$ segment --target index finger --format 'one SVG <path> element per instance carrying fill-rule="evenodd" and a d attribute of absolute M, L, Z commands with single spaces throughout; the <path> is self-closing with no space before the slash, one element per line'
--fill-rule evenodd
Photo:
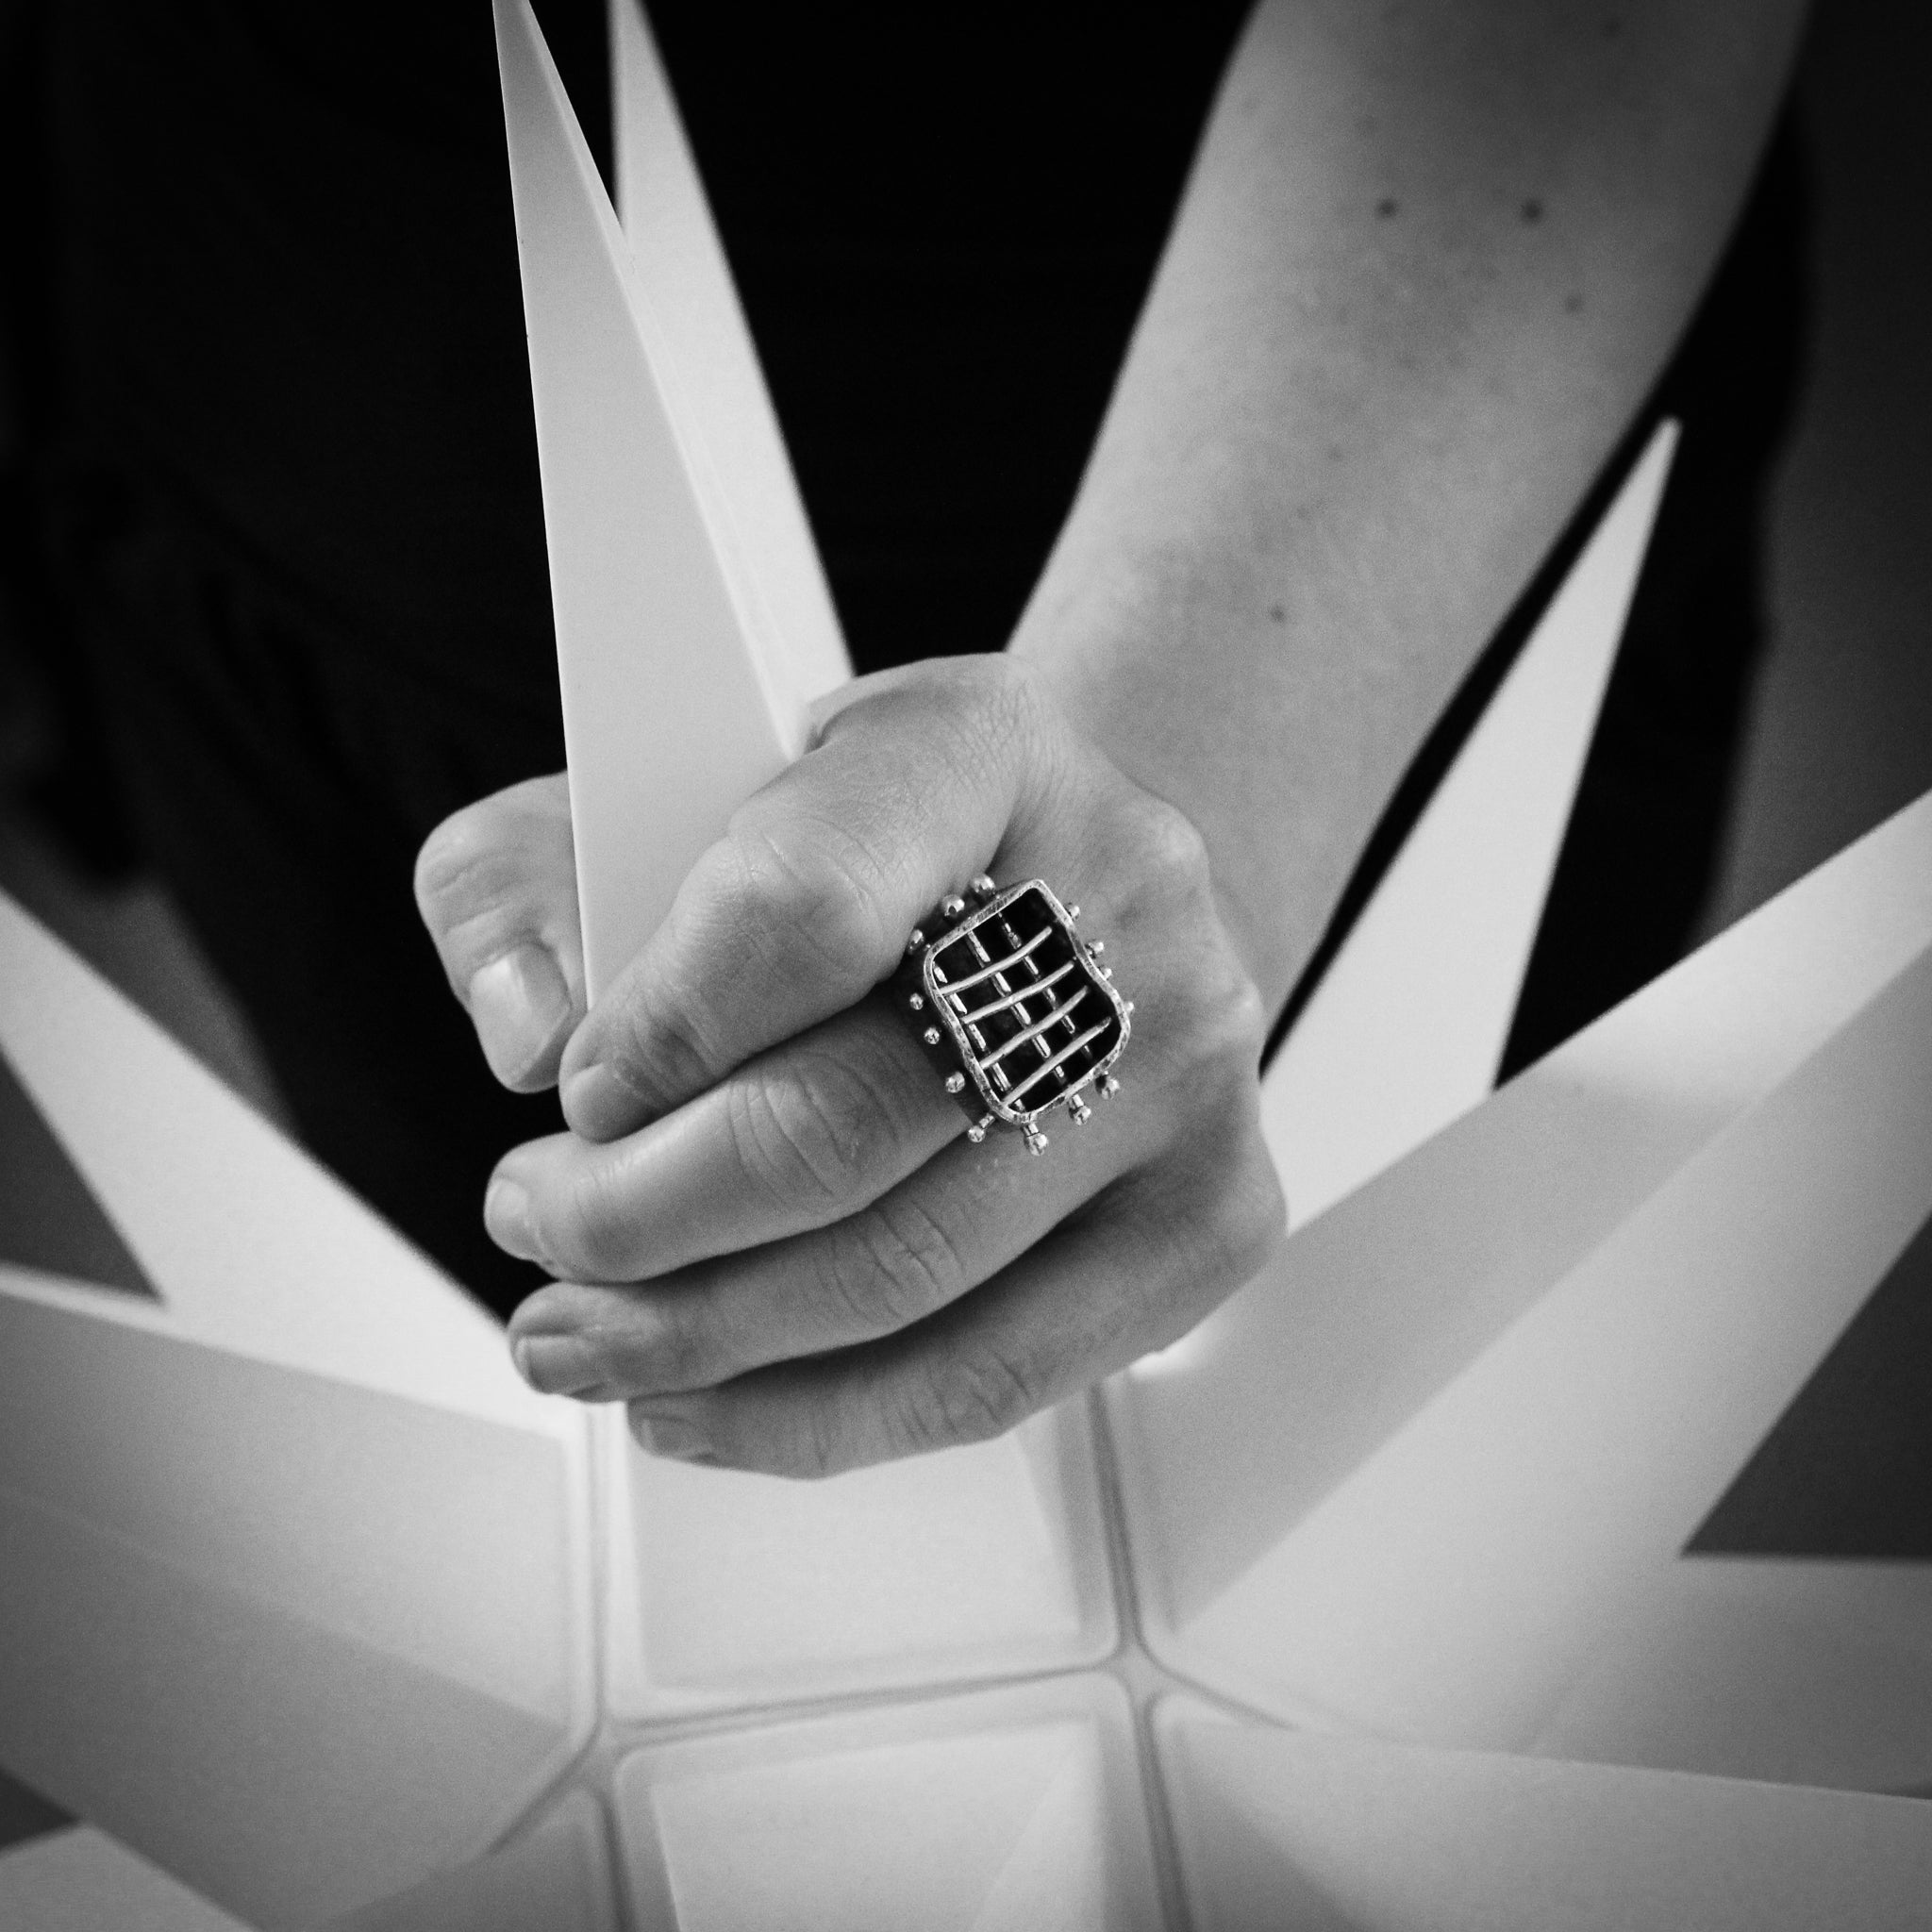
<path fill-rule="evenodd" d="M 599 1141 L 633 1131 L 705 1091 L 752 1056 L 851 1006 L 895 969 L 917 920 L 990 861 L 1030 791 L 1045 782 L 1041 754 L 1056 737 L 1025 677 L 1008 659 L 953 659 L 864 680 L 823 727 L 820 743 L 736 813 L 724 837 L 693 866 L 662 925 L 600 1000 L 571 1041 L 560 1067 L 563 1113 L 576 1133 Z"/>

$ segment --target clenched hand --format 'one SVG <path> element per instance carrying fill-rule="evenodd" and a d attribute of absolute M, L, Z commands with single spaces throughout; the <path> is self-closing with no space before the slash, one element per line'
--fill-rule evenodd
<path fill-rule="evenodd" d="M 665 923 L 586 1017 L 563 779 L 538 780 L 478 802 L 438 828 L 418 861 L 420 908 L 497 1077 L 526 1091 L 558 1081 L 569 1131 L 513 1149 L 498 1166 L 484 1210 L 494 1239 L 559 1277 L 519 1307 L 509 1326 L 516 1362 L 536 1388 L 591 1401 L 626 1401 L 637 1438 L 658 1453 L 740 1468 L 809 1476 L 991 1436 L 1183 1333 L 1257 1270 L 1281 1235 L 1283 1202 L 1257 1124 L 1262 1005 L 1218 919 L 1203 842 L 1185 816 L 1132 783 L 1065 716 L 1024 665 L 1005 657 L 932 662 L 857 682 L 828 703 L 808 755 L 744 806 L 688 876 Z M 1038 875 L 1081 908 L 1137 1011 L 1118 1097 L 1035 1159 L 1010 1129 L 974 1145 L 908 1020 L 879 989 L 937 902 L 985 871 L 1008 883 Z"/>

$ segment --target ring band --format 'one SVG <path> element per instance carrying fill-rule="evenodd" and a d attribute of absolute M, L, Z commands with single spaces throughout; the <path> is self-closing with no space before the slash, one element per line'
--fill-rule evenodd
<path fill-rule="evenodd" d="M 1001 890 L 984 874 L 971 881 L 972 903 L 958 893 L 943 900 L 933 922 L 939 936 L 929 939 L 924 926 L 911 932 L 893 991 L 915 1023 L 945 1089 L 969 1114 L 968 1139 L 978 1143 L 996 1124 L 1020 1128 L 1036 1156 L 1048 1145 L 1041 1121 L 1063 1106 L 1076 1124 L 1091 1118 L 1089 1094 L 1109 1097 L 1121 1090 L 1110 1071 L 1129 1038 L 1133 1007 L 1111 986 L 1112 969 L 1100 961 L 1104 942 L 1083 941 L 1074 924 L 1079 908 L 1069 908 L 1039 878 Z"/>

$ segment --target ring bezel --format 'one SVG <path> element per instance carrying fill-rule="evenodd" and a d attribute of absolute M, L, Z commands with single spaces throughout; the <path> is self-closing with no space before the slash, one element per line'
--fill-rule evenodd
<path fill-rule="evenodd" d="M 974 881 L 976 907 L 952 896 L 941 906 L 946 928 L 930 940 L 919 929 L 911 941 L 914 990 L 907 998 L 929 1047 L 936 1022 L 963 1079 L 946 1078 L 946 1087 L 975 1122 L 974 1139 L 994 1122 L 1022 1129 L 1037 1153 L 1046 1144 L 1041 1123 L 1054 1109 L 1064 1107 L 1077 1123 L 1091 1116 L 1087 1096 L 1119 1091 L 1110 1073 L 1131 1033 L 1131 1007 L 1111 985 L 1111 969 L 1099 961 L 1100 945 L 1083 940 L 1075 924 L 1078 908 L 1069 908 L 1042 879 L 1032 879 L 1000 890 L 985 877 Z M 963 997 L 984 986 L 989 996 L 970 1001 Z"/>

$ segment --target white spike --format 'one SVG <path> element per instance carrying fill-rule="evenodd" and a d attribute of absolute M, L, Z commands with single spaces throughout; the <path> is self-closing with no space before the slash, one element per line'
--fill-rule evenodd
<path fill-rule="evenodd" d="M 96 1928 L 140 1927 L 142 1932 L 250 1932 L 247 1927 L 92 1826 L 73 1824 L 0 1849 L 0 1924 L 39 1932 L 96 1932 Z"/>
<path fill-rule="evenodd" d="M 1767 1781 L 1901 1791 L 1932 1790 L 1932 1563 L 1879 1558 L 1699 1555 L 1661 1566 L 1531 1741 L 1537 1756 L 1656 1766 Z"/>
<path fill-rule="evenodd" d="M 485 1848 L 522 1814 L 582 1748 L 592 1722 L 583 1458 L 567 1443 L 97 1319 L 92 1311 L 0 1291 L 0 1354 L 8 1382 L 0 1415 L 0 1755 L 9 1771 L 251 1924 L 312 1924 L 395 1891 Z"/>
<path fill-rule="evenodd" d="M 1485 1932 L 1617 1932 L 1697 1926 L 1703 1932 L 1800 1932 L 1856 1924 L 1862 1932 L 1919 1932 L 1932 1893 L 1932 1806 L 1902 1799 L 1774 1787 L 1665 1773 L 1411 1749 L 1237 1724 L 1183 1709 L 1161 1711 L 1158 1749 L 1174 1809 L 1191 1924 L 1205 1932 L 1291 1925 L 1305 1932 L 1411 1932 L 1411 1928 L 1485 1927 Z"/>
<path fill-rule="evenodd" d="M 610 0 L 617 208 L 634 257 L 639 284 L 664 331 L 682 391 L 712 459 L 748 563 L 776 625 L 774 679 L 798 704 L 832 690 L 851 675 L 840 626 L 753 344 L 666 76 L 639 0 Z"/>
<path fill-rule="evenodd" d="M 0 1049 L 162 1298 L 160 1303 L 8 1268 L 0 1280 L 0 1754 L 12 1770 L 246 1919 L 308 1922 L 407 1884 L 502 1830 L 576 1750 L 591 1722 L 583 1419 L 521 1385 L 494 1321 L 12 905 L 0 899 Z"/>
<path fill-rule="evenodd" d="M 599 1804 L 587 1790 L 574 1789 L 537 1826 L 474 1863 L 437 1874 L 407 1892 L 331 1924 L 328 1932 L 619 1932 L 620 1921 Z"/>
<path fill-rule="evenodd" d="M 1676 425 L 1660 426 L 1386 874 L 1277 1056 L 1263 1085 L 1263 1127 L 1297 1226 L 1480 1101 L 1492 1087 L 1571 808 L 1675 446 Z"/>
<path fill-rule="evenodd" d="M 1156 1623 L 1191 1673 L 1281 1709 L 1310 1704 L 1386 1730 L 1447 1740 L 1523 1746 L 1685 1541 L 1932 1206 L 1932 798 L 1925 799 L 1725 934 L 1291 1241 L 1279 1263 L 1196 1333 L 1179 1360 L 1151 1365 L 1116 1391 L 1127 1498 Z"/>
<path fill-rule="evenodd" d="M 520 1427 L 555 1428 L 561 1410 L 525 1389 L 509 1363 L 499 1324 L 328 1174 L 292 1145 L 28 916 L 0 895 L 0 1051 L 164 1300 L 164 1309 L 130 1295 L 70 1294 L 49 1278 L 33 1291 L 50 1303 L 84 1306 L 100 1320 L 154 1331 Z"/>
<path fill-rule="evenodd" d="M 695 408 L 672 372 L 675 360 L 526 0 L 496 0 L 495 15 L 542 481 L 589 986 L 594 1000 L 655 929 L 694 858 L 722 833 L 731 812 L 801 750 L 806 727 L 804 682 L 743 549 Z"/>

